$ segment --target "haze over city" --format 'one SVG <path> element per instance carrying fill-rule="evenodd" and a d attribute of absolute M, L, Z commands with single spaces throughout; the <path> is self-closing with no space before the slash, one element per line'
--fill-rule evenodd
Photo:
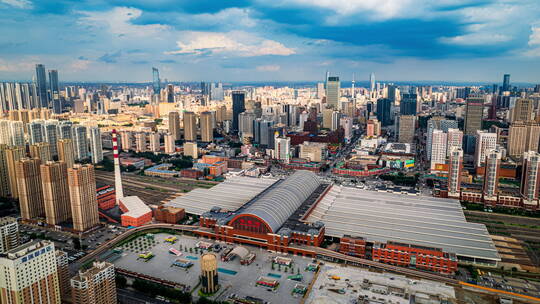
<path fill-rule="evenodd" d="M 534 82 L 540 74 L 540 3 L 535 0 L 456 0 L 434 1 L 417 0 L 357 1 L 298 0 L 260 1 L 255 0 L 209 1 L 138 0 L 118 1 L 86 0 L 82 1 L 16 0 L 1 0 L 0 5 L 0 80 L 30 80 L 34 63 L 42 63 L 63 71 L 63 81 L 148 81 L 147 71 L 152 66 L 158 67 L 163 78 L 173 81 L 316 81 L 321 79 L 321 72 L 329 70 L 342 75 L 342 79 L 350 80 L 353 72 L 363 81 L 373 71 L 382 81 L 407 81 L 424 80 L 490 82 L 500 79 L 504 71 L 513 75 L 516 82 Z"/>

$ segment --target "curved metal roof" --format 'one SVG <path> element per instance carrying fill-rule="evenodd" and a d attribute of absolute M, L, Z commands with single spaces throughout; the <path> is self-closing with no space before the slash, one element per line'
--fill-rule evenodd
<path fill-rule="evenodd" d="M 299 170 L 290 176 L 270 190 L 260 198 L 245 209 L 240 215 L 254 215 L 262 219 L 269 225 L 273 232 L 276 232 L 296 209 L 315 191 L 320 184 L 320 179 L 311 171 Z"/>

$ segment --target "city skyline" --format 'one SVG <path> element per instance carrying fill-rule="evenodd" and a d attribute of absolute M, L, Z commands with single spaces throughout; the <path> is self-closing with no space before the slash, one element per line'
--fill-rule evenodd
<path fill-rule="evenodd" d="M 540 27 L 539 22 L 540 4 L 532 0 L 508 1 L 444 1 L 434 5 L 424 1 L 388 1 L 384 6 L 372 1 L 310 1 L 280 1 L 271 4 L 258 1 L 233 1 L 218 4 L 209 2 L 179 3 L 172 1 L 90 1 L 55 3 L 47 1 L 3 0 L 0 4 L 0 14 L 5 34 L 0 40 L 0 80 L 30 80 L 34 74 L 35 64 L 43 63 L 47 69 L 60 70 L 60 81 L 122 81 L 145 82 L 151 80 L 150 69 L 155 66 L 160 70 L 160 78 L 175 81 L 220 80 L 227 82 L 249 81 L 321 81 L 326 69 L 346 80 L 355 72 L 360 81 L 367 80 L 372 71 L 378 79 L 402 81 L 500 82 L 504 73 L 511 73 L 513 82 L 537 82 L 540 65 Z"/>

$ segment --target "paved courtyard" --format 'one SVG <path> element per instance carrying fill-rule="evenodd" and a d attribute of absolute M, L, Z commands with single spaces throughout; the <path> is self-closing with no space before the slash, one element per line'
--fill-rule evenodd
<path fill-rule="evenodd" d="M 241 245 L 256 254 L 255 260 L 249 265 L 241 265 L 239 258 L 226 262 L 221 261 L 219 256 L 223 251 L 217 253 L 218 259 L 218 273 L 220 288 L 213 298 L 219 300 L 225 300 L 233 295 L 239 298 L 244 298 L 248 296 L 258 298 L 270 303 L 299 303 L 302 296 L 294 296 L 292 292 L 297 284 L 308 286 L 314 277 L 314 273 L 305 269 L 312 262 L 311 258 L 279 254 L 279 256 L 285 256 L 293 260 L 292 267 L 288 268 L 275 265 L 273 270 L 271 260 L 278 254 L 256 247 Z M 124 250 L 121 257 L 114 262 L 116 267 L 185 285 L 194 291 L 193 295 L 197 295 L 200 271 L 200 264 L 201 250 L 197 254 L 194 249 L 199 241 L 215 243 L 216 241 L 177 234 L 177 243 L 171 244 L 165 241 L 171 234 L 161 233 L 154 235 L 154 241 L 135 240 L 128 244 L 124 244 Z M 272 290 L 255 285 L 260 276 L 275 279 L 280 283 L 276 290 Z M 193 262 L 193 266 L 187 269 L 171 265 L 179 258 Z M 150 250 L 155 256 L 146 262 L 139 258 L 139 254 Z M 298 274 L 298 271 L 303 277 L 301 282 L 288 279 L 289 276 Z M 180 257 L 168 252 L 171 247 L 183 253 Z M 221 242 L 216 242 L 222 246 L 239 246 Z"/>

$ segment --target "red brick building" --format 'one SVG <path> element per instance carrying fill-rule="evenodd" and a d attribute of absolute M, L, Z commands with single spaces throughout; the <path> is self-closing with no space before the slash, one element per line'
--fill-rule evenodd
<path fill-rule="evenodd" d="M 455 254 L 445 252 L 441 249 L 394 242 L 390 242 L 386 243 L 377 243 L 373 245 L 372 256 L 373 261 L 381 262 L 403 267 L 411 267 L 446 274 L 453 274 L 457 269 L 457 259 Z"/>
<path fill-rule="evenodd" d="M 181 221 L 185 216 L 185 210 L 182 208 L 178 208 L 167 206 L 169 207 L 162 206 L 160 206 L 156 209 L 154 209 L 154 217 L 156 221 L 172 224 L 175 224 Z"/>

